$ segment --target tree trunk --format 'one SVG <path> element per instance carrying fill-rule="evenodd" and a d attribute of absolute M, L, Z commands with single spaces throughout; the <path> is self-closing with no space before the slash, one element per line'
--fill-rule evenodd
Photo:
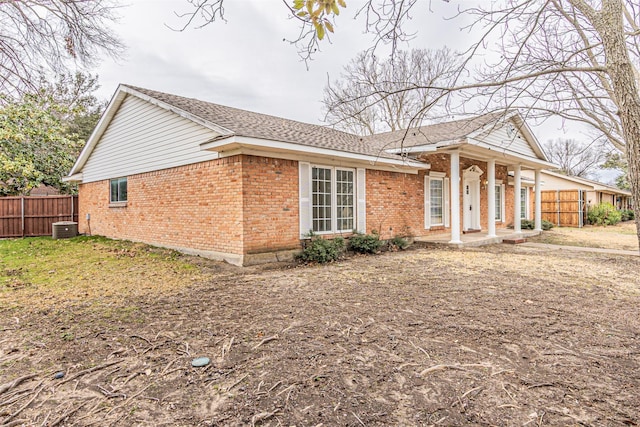
<path fill-rule="evenodd" d="M 634 69 L 627 49 L 623 23 L 624 4 L 622 0 L 603 0 L 601 11 L 590 17 L 594 26 L 601 37 L 606 57 L 606 64 L 613 88 L 615 102 L 617 106 L 626 145 L 626 154 L 630 184 L 633 199 L 637 237 L 640 244 L 640 93 L 634 73 Z"/>

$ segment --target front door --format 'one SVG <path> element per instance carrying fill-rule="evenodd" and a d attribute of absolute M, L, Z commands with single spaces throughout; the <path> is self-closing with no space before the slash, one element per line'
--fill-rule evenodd
<path fill-rule="evenodd" d="M 463 231 L 474 230 L 480 230 L 480 178 L 482 171 L 475 165 L 463 172 Z"/>

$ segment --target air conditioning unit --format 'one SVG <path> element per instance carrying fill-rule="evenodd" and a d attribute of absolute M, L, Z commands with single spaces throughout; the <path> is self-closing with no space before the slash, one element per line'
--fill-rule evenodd
<path fill-rule="evenodd" d="M 58 239 L 69 238 L 74 237 L 78 235 L 78 222 L 64 221 L 62 222 L 57 222 L 52 224 L 52 239 Z"/>

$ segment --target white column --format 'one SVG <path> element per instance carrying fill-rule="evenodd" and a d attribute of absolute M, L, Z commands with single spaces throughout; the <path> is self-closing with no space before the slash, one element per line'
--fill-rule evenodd
<path fill-rule="evenodd" d="M 542 231 L 541 206 L 541 172 L 539 169 L 535 169 L 535 205 L 534 209 L 535 211 L 534 215 L 535 225 L 535 231 Z"/>
<path fill-rule="evenodd" d="M 451 228 L 451 241 L 448 243 L 462 243 L 461 239 L 460 222 L 460 160 L 458 151 L 452 151 L 450 154 L 450 172 L 451 176 L 450 183 Z"/>
<path fill-rule="evenodd" d="M 516 233 L 521 233 L 521 169 L 521 164 L 514 165 L 514 231 Z"/>
<path fill-rule="evenodd" d="M 496 215 L 495 196 L 495 161 L 496 160 L 492 159 L 487 162 L 488 169 L 487 173 L 488 173 L 487 193 L 488 201 L 488 237 L 496 237 L 496 232 L 495 219 Z"/>

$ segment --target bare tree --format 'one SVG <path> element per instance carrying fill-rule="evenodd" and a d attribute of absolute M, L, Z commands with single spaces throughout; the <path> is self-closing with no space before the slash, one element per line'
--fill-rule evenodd
<path fill-rule="evenodd" d="M 415 115 L 423 106 L 432 103 L 442 92 L 429 88 L 437 85 L 443 87 L 447 86 L 447 81 L 453 77 L 458 69 L 457 57 L 447 48 L 437 50 L 417 49 L 409 51 L 398 51 L 394 56 L 382 61 L 367 51 L 359 53 L 343 70 L 340 79 L 325 86 L 323 103 L 326 114 L 325 121 L 337 128 L 360 135 L 374 134 L 383 131 L 391 131 L 408 128 L 411 122 L 416 122 Z M 402 90 L 415 85 L 415 90 L 410 91 Z"/>
<path fill-rule="evenodd" d="M 16 95 L 35 88 L 43 71 L 49 70 L 56 74 L 61 74 L 68 70 L 71 64 L 92 65 L 96 60 L 100 51 L 117 57 L 122 51 L 123 46 L 107 25 L 115 20 L 115 5 L 109 0 L 0 0 L 0 92 Z"/>
<path fill-rule="evenodd" d="M 574 139 L 567 139 L 559 138 L 555 140 L 550 140 L 543 144 L 543 148 L 550 161 L 560 167 L 558 171 L 566 175 L 587 178 L 593 178 L 600 166 L 606 158 L 608 151 L 602 147 L 597 145 L 583 143 Z"/>
<path fill-rule="evenodd" d="M 640 6 L 636 0 L 503 0 L 461 10 L 459 14 L 471 17 L 473 21 L 470 27 L 477 39 L 466 53 L 457 79 L 449 87 L 433 86 L 427 88 L 442 91 L 443 97 L 453 92 L 460 92 L 476 99 L 479 95 L 484 97 L 487 108 L 524 107 L 529 116 L 547 117 L 553 115 L 589 125 L 626 155 L 635 212 L 638 238 L 640 242 L 640 84 L 638 68 L 640 64 Z M 366 18 L 365 30 L 374 35 L 373 50 L 380 43 L 389 44 L 395 52 L 399 42 L 412 37 L 403 30 L 418 0 L 367 0 L 357 14 Z M 494 50 L 499 60 L 488 64 L 479 72 L 469 69 L 475 58 L 491 58 L 485 53 Z M 419 117 L 435 104 L 435 100 L 414 113 Z M 397 91 L 415 91 L 422 88 L 410 85 Z M 331 18 L 335 13 L 326 8 L 323 17 Z M 324 0 L 307 0 L 313 5 L 324 4 Z M 312 33 L 310 37 L 320 38 L 318 33 Z"/>

